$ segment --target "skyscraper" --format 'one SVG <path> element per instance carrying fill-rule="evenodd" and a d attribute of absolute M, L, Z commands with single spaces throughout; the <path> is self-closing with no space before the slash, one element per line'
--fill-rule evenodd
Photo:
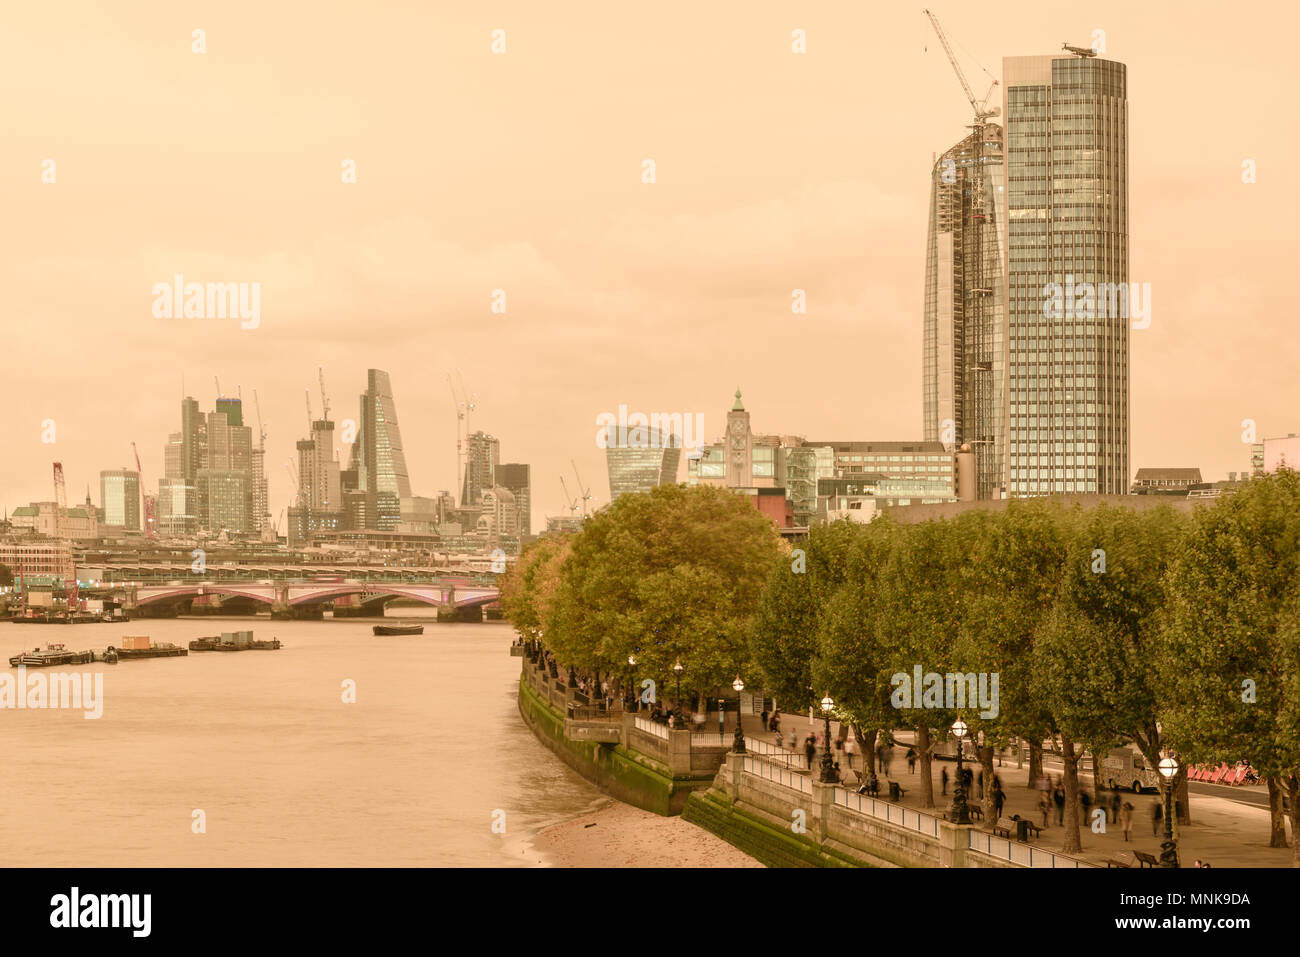
<path fill-rule="evenodd" d="M 975 454 L 977 498 L 1002 498 L 1005 493 L 1006 413 L 1005 345 L 1006 320 L 1002 234 L 1007 222 L 1001 127 L 986 122 L 945 153 L 933 166 L 926 260 L 923 347 L 923 405 L 925 441 L 942 441 L 950 450 L 968 443 Z"/>
<path fill-rule="evenodd" d="M 139 473 L 133 470 L 120 469 L 100 471 L 101 502 L 104 512 L 104 524 L 132 530 L 140 530 L 140 498 Z"/>
<path fill-rule="evenodd" d="M 478 431 L 467 437 L 466 464 L 461 501 L 462 506 L 480 504 L 483 492 L 498 484 L 496 473 L 500 459 L 500 440 L 482 431 Z"/>
<path fill-rule="evenodd" d="M 611 503 L 622 494 L 632 492 L 647 492 L 658 485 L 676 484 L 682 449 L 681 436 L 664 435 L 657 429 L 647 427 L 634 429 L 629 434 L 620 436 L 618 426 L 609 425 L 605 444 Z"/>
<path fill-rule="evenodd" d="M 509 490 L 514 496 L 518 517 L 518 528 L 520 536 L 531 536 L 531 507 L 530 468 L 529 464 L 504 463 L 496 467 L 496 480 L 499 485 Z"/>
<path fill-rule="evenodd" d="M 360 396 L 360 419 L 357 439 L 353 447 L 351 468 L 357 469 L 359 491 L 376 493 L 376 527 L 381 530 L 394 530 L 401 521 L 400 499 L 412 496 L 391 384 L 387 372 L 370 368 L 367 375 L 367 390 Z"/>
<path fill-rule="evenodd" d="M 1006 231 L 1008 334 L 1008 495 L 1021 496 L 1077 492 L 1124 494 L 1129 484 L 1128 182 L 1126 68 L 1120 63 L 1085 55 L 1005 58 L 1003 62 L 1007 197 Z M 1115 302 L 1122 287 L 1122 308 Z"/>

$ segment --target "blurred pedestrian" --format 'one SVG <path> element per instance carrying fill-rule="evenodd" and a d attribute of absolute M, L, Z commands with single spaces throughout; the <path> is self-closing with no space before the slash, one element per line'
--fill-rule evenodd
<path fill-rule="evenodd" d="M 1131 841 L 1131 832 L 1133 820 L 1133 813 L 1134 807 L 1131 803 L 1126 801 L 1122 805 L 1120 813 L 1120 819 L 1125 842 Z"/>
<path fill-rule="evenodd" d="M 910 775 L 915 773 L 917 758 L 917 753 L 913 747 L 909 747 L 906 753 L 906 758 Z"/>
<path fill-rule="evenodd" d="M 1058 781 L 1053 791 L 1053 800 L 1055 804 L 1057 817 L 1058 821 L 1058 825 L 1063 826 L 1064 813 L 1066 801 L 1065 791 L 1063 785 Z"/>
<path fill-rule="evenodd" d="M 941 769 L 941 795 L 947 795 L 947 790 L 949 778 L 946 767 Z"/>

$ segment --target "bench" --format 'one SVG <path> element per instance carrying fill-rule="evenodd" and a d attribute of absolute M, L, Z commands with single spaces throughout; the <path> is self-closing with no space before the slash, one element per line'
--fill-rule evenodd
<path fill-rule="evenodd" d="M 982 821 L 984 818 L 984 813 L 981 807 L 977 805 L 967 806 L 970 817 Z"/>
<path fill-rule="evenodd" d="M 1014 832 L 1017 822 L 1009 818 L 999 818 L 992 828 L 994 835 L 1004 837 L 1008 839 L 1014 839 Z"/>
<path fill-rule="evenodd" d="M 1160 866 L 1158 860 L 1150 853 L 1134 850 L 1133 853 L 1139 864 L 1139 868 L 1146 867 L 1150 867 L 1155 868 Z"/>
<path fill-rule="evenodd" d="M 1107 868 L 1129 868 L 1133 865 L 1125 861 L 1113 858 L 1108 858 L 1106 861 Z"/>

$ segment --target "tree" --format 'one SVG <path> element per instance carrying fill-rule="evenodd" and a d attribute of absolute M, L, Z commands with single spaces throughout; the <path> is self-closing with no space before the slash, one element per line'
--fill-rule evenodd
<path fill-rule="evenodd" d="M 1294 838 L 1297 834 L 1297 774 L 1300 769 L 1296 732 L 1300 690 L 1297 686 L 1297 597 L 1300 593 L 1300 474 L 1286 469 L 1252 480 L 1236 492 L 1198 511 L 1179 555 L 1169 568 L 1163 651 L 1159 670 L 1164 724 L 1183 764 L 1246 760 L 1270 781 L 1271 846 L 1287 845 L 1278 792 L 1285 786 L 1290 792 Z M 1300 867 L 1300 840 L 1295 840 L 1293 862 Z"/>
<path fill-rule="evenodd" d="M 14 574 L 10 568 L 4 564 L 0 564 L 0 587 L 9 587 L 13 585 L 15 580 Z"/>

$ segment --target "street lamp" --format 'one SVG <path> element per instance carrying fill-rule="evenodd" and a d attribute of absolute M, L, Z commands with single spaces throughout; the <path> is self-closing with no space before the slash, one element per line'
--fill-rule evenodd
<path fill-rule="evenodd" d="M 680 685 L 681 675 L 684 669 L 678 657 L 673 667 L 676 683 L 676 694 L 674 708 L 674 714 L 678 716 L 677 724 L 680 726 Z"/>
<path fill-rule="evenodd" d="M 633 710 L 639 710 L 639 703 L 635 685 L 635 667 L 637 662 L 634 654 L 629 654 L 628 658 L 629 670 L 629 689 L 632 696 L 632 700 Z"/>
<path fill-rule="evenodd" d="M 737 692 L 738 699 L 737 718 L 737 725 L 734 738 L 733 747 L 733 752 L 738 753 L 746 753 L 746 748 L 742 724 L 743 726 L 740 694 L 745 686 L 741 678 L 738 673 L 732 684 L 733 689 Z"/>
<path fill-rule="evenodd" d="M 957 766 L 952 803 L 948 816 L 951 823 L 968 826 L 971 822 L 966 801 L 966 795 L 964 783 L 963 752 L 964 739 L 968 730 L 967 725 L 959 717 L 952 727 L 952 733 L 957 737 Z"/>
<path fill-rule="evenodd" d="M 1158 764 L 1158 770 L 1165 781 L 1164 800 L 1165 833 L 1160 858 L 1160 867 L 1179 868 L 1177 846 L 1173 833 L 1173 782 L 1179 768 L 1179 762 L 1171 755 L 1167 755 Z"/>
<path fill-rule="evenodd" d="M 821 761 L 820 781 L 825 784 L 833 784 L 837 782 L 830 747 L 830 716 L 834 703 L 828 693 L 820 702 L 824 718 L 824 749 Z"/>

